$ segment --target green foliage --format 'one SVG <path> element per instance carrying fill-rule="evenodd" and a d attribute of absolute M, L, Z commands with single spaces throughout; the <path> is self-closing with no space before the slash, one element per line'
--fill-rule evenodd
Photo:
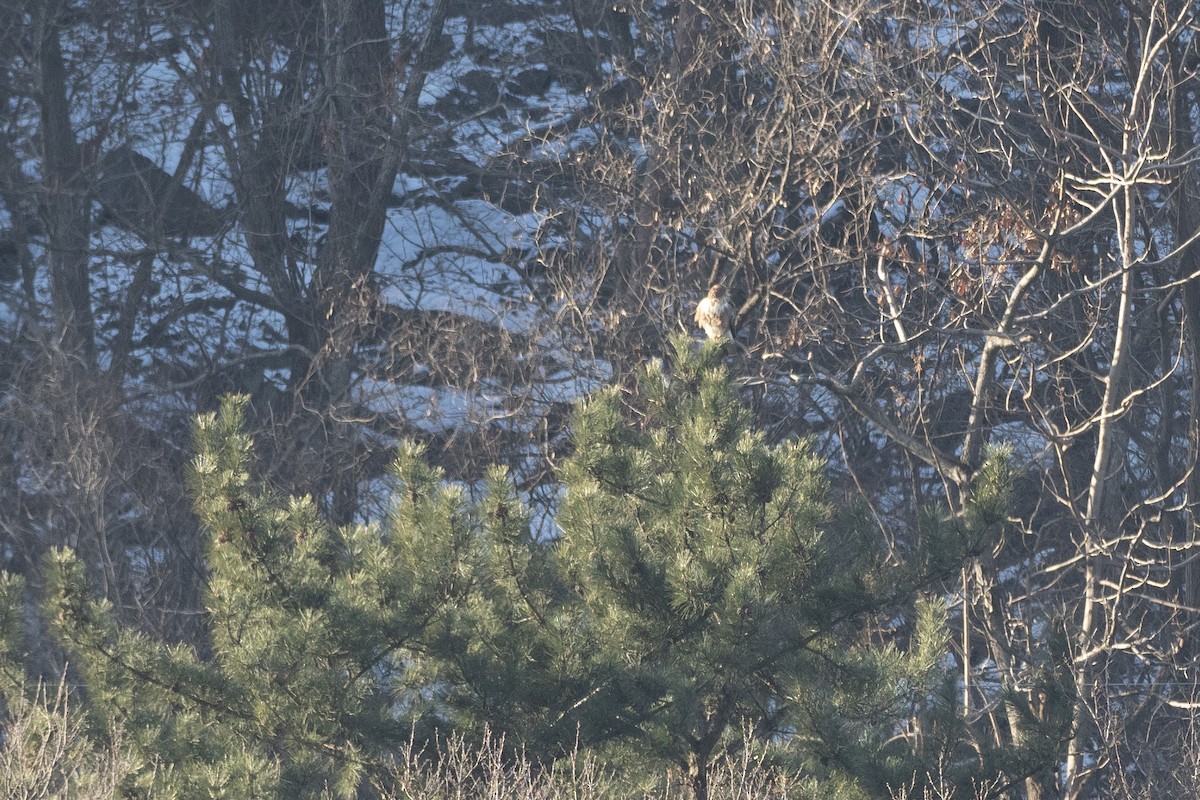
<path fill-rule="evenodd" d="M 24 667 L 22 613 L 24 607 L 23 598 L 25 583 L 20 576 L 0 572 L 0 697 L 11 698 L 19 694 L 24 682 Z"/>
<path fill-rule="evenodd" d="M 569 669 L 555 661 L 563 651 L 557 636 L 555 597 L 559 592 L 545 546 L 531 536 L 529 515 L 506 476 L 495 469 L 487 475 L 484 500 L 470 510 L 471 524 L 475 537 L 469 567 L 474 591 L 465 596 L 430 626 L 425 654 L 413 657 L 409 680 L 428 689 L 426 710 L 439 717 L 447 715 L 466 729 L 480 731 L 491 721 L 497 732 L 511 734 L 510 742 L 526 741 L 539 752 L 568 741 L 573 732 L 558 732 L 544 720 L 545 713 L 577 678 L 571 678 Z M 422 465 L 404 465 L 400 472 L 410 475 Z"/>
<path fill-rule="evenodd" d="M 166 643 L 116 624 L 110 606 L 89 591 L 83 565 L 67 550 L 52 551 L 46 562 L 45 607 L 53 630 L 66 645 L 83 680 L 94 725 L 120 726 L 140 765 L 124 786 L 128 795 L 158 798 L 354 797 L 411 731 L 403 718 L 404 694 L 397 678 L 411 649 L 442 612 L 464 594 L 471 580 L 466 565 L 472 540 L 460 493 L 442 486 L 441 476 L 425 467 L 417 449 L 401 455 L 402 493 L 388 528 L 361 526 L 336 528 L 323 521 L 308 498 L 284 499 L 249 483 L 251 444 L 241 430 L 244 399 L 229 398 L 216 415 L 203 416 L 196 425 L 197 455 L 192 468 L 197 510 L 207 534 L 206 650 Z"/>
<path fill-rule="evenodd" d="M 583 402 L 573 420 L 576 452 L 560 473 L 566 489 L 555 520 L 560 535 L 553 543 L 532 540 L 523 521 L 512 534 L 484 524 L 488 563 L 468 611 L 454 621 L 461 637 L 431 658 L 444 701 L 464 720 L 522 733 L 540 746 L 565 748 L 575 740 L 602 748 L 623 770 L 674 765 L 703 796 L 711 761 L 744 745 L 748 734 L 828 788 L 841 784 L 851 794 L 896 778 L 878 759 L 908 696 L 925 691 L 944 651 L 944 610 L 938 603 L 921 604 L 916 638 L 908 652 L 867 643 L 875 615 L 904 593 L 911 574 L 888 567 L 868 528 L 842 525 L 830 502 L 822 464 L 805 441 L 769 446 L 755 430 L 715 344 L 699 349 L 679 337 L 670 371 L 657 361 L 645 366 L 631 392 L 612 386 Z M 488 501 L 517 505 L 497 475 Z"/>
<path fill-rule="evenodd" d="M 909 743 L 899 720 L 926 716 L 921 738 L 947 754 L 957 747 L 954 706 L 942 669 L 946 647 L 945 606 L 912 599 L 937 571 L 978 546 L 1003 507 L 1003 459 L 983 473 L 978 504 L 959 520 L 931 520 L 927 538 L 942 552 L 901 565 L 887 559 L 870 527 L 832 507 L 821 461 L 803 440 L 770 445 L 754 429 L 717 344 L 699 348 L 680 337 L 670 367 L 646 364 L 632 389 L 607 388 L 580 405 L 574 420 L 575 454 L 561 469 L 565 489 L 553 519 L 558 536 L 541 539 L 507 474 L 492 471 L 477 502 L 429 465 L 420 447 L 403 447 L 395 461 L 396 503 L 384 525 L 331 527 L 308 498 L 282 498 L 250 483 L 252 444 L 242 431 L 243 399 L 231 398 L 196 425 L 195 506 L 206 533 L 206 641 L 202 648 L 173 645 L 116 623 L 111 608 L 87 587 L 84 566 L 67 550 L 51 551 L 45 566 L 45 614 L 83 681 L 91 730 L 104 737 L 120 730 L 133 765 L 121 788 L 129 797 L 180 798 L 354 797 L 391 775 L 388 764 L 419 722 L 456 726 L 462 734 L 518 746 L 533 759 L 552 760 L 583 746 L 602 754 L 636 786 L 641 776 L 675 775 L 703 798 L 712 764 L 750 748 L 757 762 L 789 770 L 806 790 L 825 797 L 879 796 L 927 767 L 930 754 Z M 21 582 L 6 578 L 0 585 L 0 624 L 7 661 L 18 651 Z M 903 648 L 892 641 L 900 628 L 908 632 Z"/>
<path fill-rule="evenodd" d="M 674 375 L 653 364 L 642 373 L 634 397 L 610 389 L 589 400 L 577 416 L 576 457 L 563 473 L 568 492 L 558 520 L 563 537 L 557 554 L 574 592 L 582 602 L 596 669 L 616 685 L 608 701 L 622 704 L 621 714 L 660 755 L 686 766 L 697 759 L 706 762 L 728 735 L 764 721 L 762 710 L 778 699 L 779 677 L 805 672 L 803 664 L 831 632 L 836 611 L 823 596 L 843 591 L 846 573 L 834 568 L 823 524 L 831 517 L 819 464 L 803 444 L 770 449 L 749 428 L 746 412 L 718 364 L 719 350 L 708 347 L 697 359 L 678 353 Z M 858 542 L 845 542 L 846 565 L 861 564 L 866 554 Z"/>

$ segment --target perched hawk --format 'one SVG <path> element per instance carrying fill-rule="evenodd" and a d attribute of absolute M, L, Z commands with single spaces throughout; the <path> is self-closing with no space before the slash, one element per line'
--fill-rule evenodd
<path fill-rule="evenodd" d="M 726 288 L 719 284 L 713 284 L 708 293 L 698 304 L 694 316 L 696 324 L 703 329 L 710 340 L 723 339 L 729 338 L 733 314 L 733 308 L 728 298 Z"/>

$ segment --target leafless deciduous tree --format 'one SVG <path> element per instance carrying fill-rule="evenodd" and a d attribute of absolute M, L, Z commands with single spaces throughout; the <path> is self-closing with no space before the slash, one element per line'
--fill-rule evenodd
<path fill-rule="evenodd" d="M 383 513 L 373 501 L 399 438 L 423 438 L 454 477 L 472 481 L 494 462 L 526 460 L 530 440 L 558 433 L 574 380 L 561 361 L 532 358 L 537 335 L 522 304 L 531 289 L 520 267 L 519 214 L 529 212 L 532 191 L 518 183 L 509 163 L 487 161 L 488 143 L 522 130 L 554 82 L 543 64 L 557 57 L 550 31 L 571 18 L 567 11 L 497 1 L 492 22 L 449 0 L 283 0 L 203 3 L 138 0 L 110 4 L 7 1 L 0 16 L 0 273 L 3 461 L 4 563 L 22 573 L 36 570 L 38 552 L 58 544 L 78 541 L 108 593 L 133 609 L 141 591 L 161 607 L 186 610 L 175 622 L 185 626 L 203 577 L 194 561 L 187 493 L 177 469 L 188 458 L 190 418 L 230 391 L 251 395 L 265 473 L 285 490 L 312 495 L 338 521 Z M 152 567 L 167 584 L 138 590 L 133 575 Z"/>
<path fill-rule="evenodd" d="M 636 13 L 636 60 L 612 59 L 611 86 L 569 132 L 555 131 L 563 177 L 588 191 L 548 194 L 543 259 L 559 289 L 558 313 L 580 346 L 619 366 L 653 352 L 664 333 L 685 324 L 695 301 L 716 277 L 732 288 L 744 353 L 734 360 L 756 391 L 764 425 L 781 437 L 805 432 L 819 438 L 847 483 L 866 491 L 884 539 L 903 549 L 921 506 L 960 507 L 990 446 L 1011 446 L 1019 471 L 1009 535 L 981 550 L 948 590 L 956 598 L 963 710 L 977 742 L 1033 747 L 1035 725 L 1069 712 L 1038 773 L 1010 776 L 1030 797 L 1098 795 L 1128 759 L 1129 742 L 1100 721 L 1120 717 L 1151 740 L 1193 709 L 1195 636 L 1196 358 L 1196 69 L 1194 8 L 1187 2 L 1150 1 L 1098 7 L 1052 2 L 981 4 L 750 2 L 641 7 Z"/>

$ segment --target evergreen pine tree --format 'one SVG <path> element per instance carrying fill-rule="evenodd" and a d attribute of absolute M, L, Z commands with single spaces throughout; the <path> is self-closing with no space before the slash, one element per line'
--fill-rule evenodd
<path fill-rule="evenodd" d="M 707 771 L 714 756 L 752 730 L 759 738 L 783 734 L 834 761 L 852 746 L 846 722 L 886 711 L 909 666 L 896 650 L 858 646 L 863 622 L 895 592 L 868 526 L 839 525 L 830 503 L 822 462 L 804 441 L 767 446 L 720 361 L 721 349 L 708 344 L 698 355 L 680 338 L 671 372 L 654 362 L 642 372 L 634 395 L 608 389 L 590 400 L 575 418 L 576 454 L 563 476 L 568 489 L 558 522 L 563 536 L 556 554 L 585 613 L 580 622 L 590 634 L 593 671 L 611 686 L 606 698 L 652 751 L 685 769 L 696 800 L 707 797 Z M 842 766 L 852 775 L 861 765 L 847 761 Z"/>
<path fill-rule="evenodd" d="M 865 634 L 877 613 L 912 595 L 916 570 L 887 565 L 872 529 L 833 509 L 821 461 L 804 441 L 769 446 L 757 431 L 722 360 L 720 343 L 700 348 L 680 337 L 670 371 L 657 361 L 644 367 L 632 391 L 610 386 L 581 404 L 573 420 L 575 453 L 560 473 L 566 489 L 555 518 L 557 536 L 552 542 L 530 539 L 525 522 L 503 537 L 484 530 L 493 567 L 458 621 L 459 646 L 439 650 L 435 675 L 449 707 L 503 728 L 518 709 L 522 732 L 543 746 L 581 741 L 632 755 L 624 764 L 672 765 L 685 775 L 697 800 L 705 799 L 712 760 L 752 740 L 781 743 L 808 775 L 832 795 L 882 789 L 899 774 L 911 780 L 913 760 L 884 758 L 884 740 L 895 733 L 904 693 L 927 691 L 944 649 L 944 613 L 937 603 L 921 605 L 912 647 L 869 646 Z"/>
<path fill-rule="evenodd" d="M 251 445 L 242 428 L 243 400 L 232 398 L 197 423 L 196 508 L 206 533 L 206 641 L 200 646 L 173 645 L 116 623 L 112 609 L 86 586 L 84 566 L 68 551 L 51 552 L 45 570 L 45 614 L 71 656 L 91 721 L 88 739 L 102 746 L 118 732 L 132 764 L 124 795 L 151 798 L 360 797 L 422 717 L 470 731 L 490 727 L 533 758 L 556 758 L 577 744 L 599 748 L 622 770 L 674 768 L 686 777 L 696 800 L 705 800 L 713 760 L 744 746 L 761 747 L 824 797 L 883 797 L 935 768 L 960 785 L 979 773 L 1021 777 L 1053 756 L 1061 731 L 1018 709 L 1027 750 L 963 756 L 953 676 L 944 673 L 945 611 L 939 601 L 915 602 L 920 590 L 986 548 L 1006 504 L 1005 459 L 989 461 L 965 515 L 948 520 L 931 517 L 922 548 L 906 564 L 889 557 L 852 507 L 835 509 L 819 458 L 804 441 L 770 445 L 754 429 L 716 342 L 700 348 L 680 337 L 671 368 L 648 363 L 632 388 L 609 387 L 580 404 L 573 422 L 575 452 L 562 467 L 563 494 L 550 522 L 555 536 L 538 537 L 508 475 L 493 470 L 478 503 L 447 482 L 416 447 L 402 448 L 394 468 L 398 495 L 385 525 L 330 526 L 306 498 L 281 498 L 250 480 Z M 22 690 L 18 651 L 23 592 L 19 580 L 0 579 L 0 686 L 11 699 Z M 1054 664 L 1047 664 L 1043 681 L 1053 698 Z M 921 726 L 920 736 L 905 737 L 906 718 Z M 889 641 L 896 629 L 908 632 L 902 649 Z"/>
<path fill-rule="evenodd" d="M 207 533 L 207 650 L 167 643 L 116 623 L 111 608 L 88 588 L 83 566 L 69 550 L 51 552 L 46 569 L 46 612 L 81 678 L 96 729 L 120 727 L 139 764 L 124 790 L 126 796 L 153 798 L 259 798 L 356 797 L 372 776 L 411 735 L 400 681 L 409 651 L 439 615 L 467 590 L 472 537 L 462 493 L 448 487 L 414 450 L 403 455 L 405 491 L 388 526 L 330 526 L 307 498 L 284 499 L 250 482 L 251 443 L 242 430 L 243 399 L 229 398 L 218 413 L 199 419 L 193 472 L 197 510 Z M 20 600 L 8 591 L 5 620 Z"/>

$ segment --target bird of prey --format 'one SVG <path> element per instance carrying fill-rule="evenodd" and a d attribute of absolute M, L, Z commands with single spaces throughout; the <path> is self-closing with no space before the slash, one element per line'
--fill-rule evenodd
<path fill-rule="evenodd" d="M 733 315 L 733 308 L 728 298 L 726 288 L 719 284 L 713 284 L 705 297 L 701 299 L 695 310 L 694 318 L 697 325 L 704 330 L 709 340 L 729 339 Z"/>

